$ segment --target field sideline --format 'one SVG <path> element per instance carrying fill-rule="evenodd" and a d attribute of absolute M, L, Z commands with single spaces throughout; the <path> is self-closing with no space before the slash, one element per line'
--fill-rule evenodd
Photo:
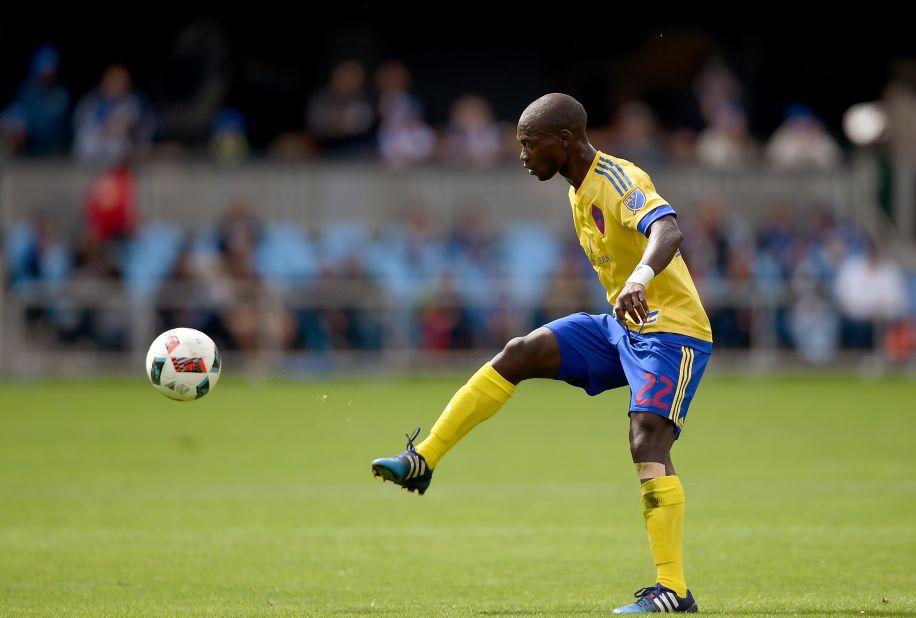
<path fill-rule="evenodd" d="M 191 403 L 171 402 L 138 381 L 0 383 L 0 616 L 603 616 L 654 580 L 633 467 L 627 450 L 626 389 L 592 398 L 577 389 L 547 381 L 525 383 L 499 415 L 477 429 L 442 462 L 425 497 L 410 495 L 371 479 L 369 461 L 404 449 L 404 433 L 419 424 L 425 433 L 465 375 L 446 378 L 312 382 L 224 381 L 206 399 Z M 736 616 L 827 615 L 916 616 L 916 383 L 893 379 L 865 383 L 850 377 L 745 379 L 719 376 L 702 384 L 673 459 L 687 491 L 687 578 L 703 613 Z"/>

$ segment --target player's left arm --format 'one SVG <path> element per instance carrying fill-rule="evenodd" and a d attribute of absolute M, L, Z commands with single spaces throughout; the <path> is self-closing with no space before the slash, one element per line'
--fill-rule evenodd
<path fill-rule="evenodd" d="M 649 310 L 645 293 L 648 282 L 667 267 L 679 249 L 683 236 L 673 215 L 665 215 L 652 222 L 647 230 L 648 242 L 640 262 L 624 286 L 617 298 L 614 307 L 615 314 L 622 322 L 628 314 L 634 323 L 641 323 L 646 320 Z"/>

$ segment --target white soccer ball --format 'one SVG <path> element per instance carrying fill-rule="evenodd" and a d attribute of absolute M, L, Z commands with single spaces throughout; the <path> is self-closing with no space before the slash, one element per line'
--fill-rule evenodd
<path fill-rule="evenodd" d="M 182 401 L 188 401 L 201 398 L 214 388 L 220 376 L 222 365 L 220 354 L 211 338 L 198 330 L 187 328 L 176 328 L 167 331 L 158 336 L 149 349 L 146 360 L 146 368 L 148 376 L 154 388 L 169 398 Z"/>

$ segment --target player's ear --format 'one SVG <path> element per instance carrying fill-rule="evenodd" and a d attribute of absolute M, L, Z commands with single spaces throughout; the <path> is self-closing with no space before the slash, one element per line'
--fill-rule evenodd
<path fill-rule="evenodd" d="M 563 144 L 564 148 L 569 146 L 572 142 L 572 133 L 567 129 L 561 129 L 559 133 L 561 139 Z"/>

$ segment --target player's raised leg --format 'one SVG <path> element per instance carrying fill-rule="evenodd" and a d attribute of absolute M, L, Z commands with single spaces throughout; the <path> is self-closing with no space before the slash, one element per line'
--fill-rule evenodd
<path fill-rule="evenodd" d="M 494 415 L 513 393 L 517 384 L 523 380 L 533 378 L 554 378 L 560 370 L 560 349 L 555 336 L 549 329 L 541 327 L 522 337 L 511 339 L 501 352 L 477 371 L 453 396 L 425 440 L 415 447 L 410 437 L 405 451 L 395 457 L 377 459 L 371 464 L 374 476 L 400 485 L 411 491 L 424 494 L 430 482 L 432 472 L 442 457 L 474 427 Z"/>

